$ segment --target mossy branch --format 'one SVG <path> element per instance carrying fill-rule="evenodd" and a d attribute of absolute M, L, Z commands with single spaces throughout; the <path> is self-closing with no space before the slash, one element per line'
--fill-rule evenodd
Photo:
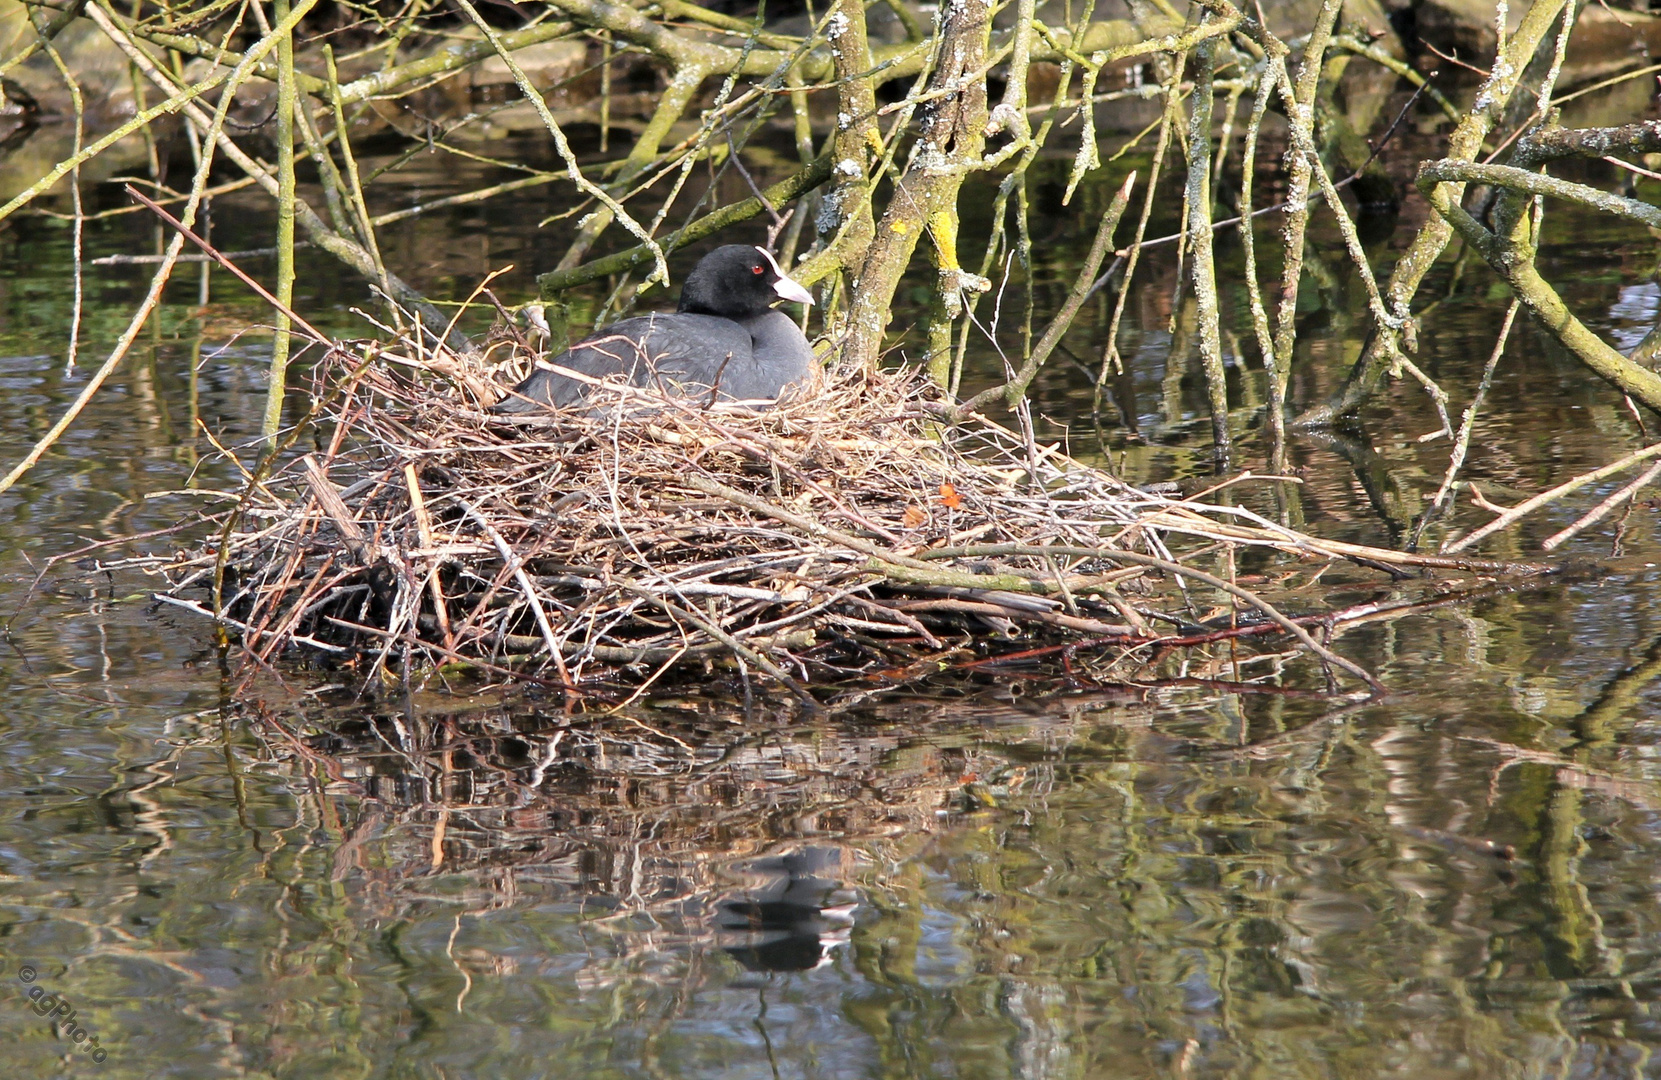
<path fill-rule="evenodd" d="M 1614 387 L 1655 412 L 1661 412 L 1661 376 L 1625 358 L 1573 315 L 1558 293 L 1538 272 L 1532 225 L 1517 205 L 1529 194 L 1550 194 L 1595 206 L 1615 197 L 1519 170 L 1454 161 L 1426 163 L 1419 172 L 1417 186 L 1435 211 L 1500 274 L 1541 325 L 1588 367 Z M 1452 198 L 1456 184 L 1477 180 L 1502 187 L 1510 208 L 1496 208 L 1495 218 L 1513 223 L 1503 234 L 1488 230 Z M 1620 209 L 1630 216 L 1661 228 L 1661 211 L 1622 198 Z"/>
<path fill-rule="evenodd" d="M 1532 5 L 1504 46 L 1470 108 L 1449 137 L 1446 159 L 1472 161 L 1482 151 L 1483 143 L 1514 94 L 1531 60 L 1569 0 L 1541 0 Z M 1380 325 L 1336 394 L 1301 414 L 1295 422 L 1300 427 L 1324 427 L 1360 408 L 1380 385 L 1401 350 L 1404 333 L 1412 326 L 1405 318 L 1400 326 Z M 1422 281 L 1445 248 L 1454 229 L 1440 213 L 1426 221 L 1395 266 L 1383 292 L 1386 308 L 1399 317 L 1406 316 Z M 1443 192 L 1440 198 L 1455 203 L 1464 196 L 1463 184 Z M 1228 0 L 1205 0 L 1209 4 Z"/>
<path fill-rule="evenodd" d="M 1661 207 L 1513 166 L 1490 165 L 1471 162 L 1445 159 L 1421 163 L 1416 182 L 1423 191 L 1428 183 L 1476 183 L 1501 187 L 1516 193 L 1556 198 L 1629 219 L 1652 228 L 1661 229 Z"/>

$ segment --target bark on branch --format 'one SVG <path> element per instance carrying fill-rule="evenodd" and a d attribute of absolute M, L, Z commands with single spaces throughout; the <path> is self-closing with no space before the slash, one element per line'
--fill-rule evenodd
<path fill-rule="evenodd" d="M 1525 211 L 1526 196 L 1548 194 L 1611 210 L 1661 228 L 1661 210 L 1520 170 L 1453 161 L 1439 161 L 1421 166 L 1417 185 L 1438 215 L 1462 236 L 1509 285 L 1539 321 L 1560 342 L 1601 378 L 1653 411 L 1661 412 L 1661 376 L 1627 359 L 1576 318 L 1553 287 L 1539 273 L 1535 265 L 1535 223 Z M 1493 184 L 1502 188 L 1502 205 L 1495 208 L 1494 220 L 1505 223 L 1498 232 L 1488 230 L 1452 197 L 1459 184 L 1471 181 Z M 1606 206 L 1612 199 L 1620 206 Z"/>

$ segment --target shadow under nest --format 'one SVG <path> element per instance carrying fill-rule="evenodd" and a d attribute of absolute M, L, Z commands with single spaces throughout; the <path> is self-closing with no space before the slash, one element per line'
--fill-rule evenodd
<path fill-rule="evenodd" d="M 313 453 L 286 459 L 266 480 L 245 484 L 230 519 L 219 590 L 219 616 L 264 663 L 296 649 L 374 671 L 432 674 L 468 668 L 518 675 L 569 688 L 631 686 L 713 669 L 770 678 L 803 695 L 812 684 L 904 681 L 989 660 L 994 650 L 1093 679 L 1143 676 L 1175 647 L 1268 630 L 1319 656 L 1333 689 L 1339 672 L 1375 687 L 1376 683 L 1262 598 L 1226 580 L 1236 546 L 1260 546 L 1330 559 L 1355 556 L 1241 509 L 1150 495 L 982 417 L 944 425 L 937 391 L 915 372 L 830 372 L 821 391 L 765 412 L 659 396 L 645 412 L 610 408 L 505 418 L 482 411 L 501 392 L 485 362 L 403 344 L 337 346 L 314 373 Z M 219 545 L 215 540 L 166 563 L 162 602 L 211 617 Z M 617 388 L 637 403 L 650 392 Z M 1229 642 L 1235 672 L 1245 653 Z"/>

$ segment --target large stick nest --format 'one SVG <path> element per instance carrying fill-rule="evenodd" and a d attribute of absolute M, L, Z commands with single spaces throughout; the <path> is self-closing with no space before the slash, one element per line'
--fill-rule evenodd
<path fill-rule="evenodd" d="M 1151 495 L 983 418 L 945 427 L 934 390 L 914 374 L 833 373 L 811 398 L 762 412 L 616 389 L 628 405 L 507 420 L 480 410 L 497 391 L 481 362 L 404 347 L 337 347 L 316 374 L 316 450 L 244 485 L 236 511 L 216 518 L 229 537 L 222 556 L 215 542 L 168 562 L 165 602 L 210 615 L 217 567 L 221 617 L 262 661 L 298 647 L 378 670 L 427 671 L 457 662 L 524 673 L 572 687 L 653 681 L 688 663 L 767 675 L 802 693 L 808 684 L 858 679 L 894 680 L 1013 655 L 1116 678 L 1138 676 L 1173 649 L 1229 640 L 1228 662 L 1236 676 L 1252 658 L 1237 642 L 1274 640 L 1318 654 L 1327 671 L 1372 680 L 1307 633 L 1326 613 L 1294 620 L 1232 581 L 1237 547 L 1269 547 L 1329 559 L 1450 564 L 1312 539 L 1243 510 Z"/>

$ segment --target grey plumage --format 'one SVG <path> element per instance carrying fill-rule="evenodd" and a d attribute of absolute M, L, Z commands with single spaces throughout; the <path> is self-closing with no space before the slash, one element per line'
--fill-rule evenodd
<path fill-rule="evenodd" d="M 595 391 L 592 384 L 547 368 L 564 368 L 598 380 L 620 377 L 629 385 L 705 402 L 770 401 L 811 386 L 819 367 L 805 336 L 790 317 L 769 307 L 780 298 L 812 302 L 805 289 L 779 273 L 770 255 L 755 247 L 728 245 L 706 256 L 687 279 L 678 312 L 632 317 L 602 329 L 542 365 L 492 410 L 499 413 L 515 414 L 579 404 Z"/>

